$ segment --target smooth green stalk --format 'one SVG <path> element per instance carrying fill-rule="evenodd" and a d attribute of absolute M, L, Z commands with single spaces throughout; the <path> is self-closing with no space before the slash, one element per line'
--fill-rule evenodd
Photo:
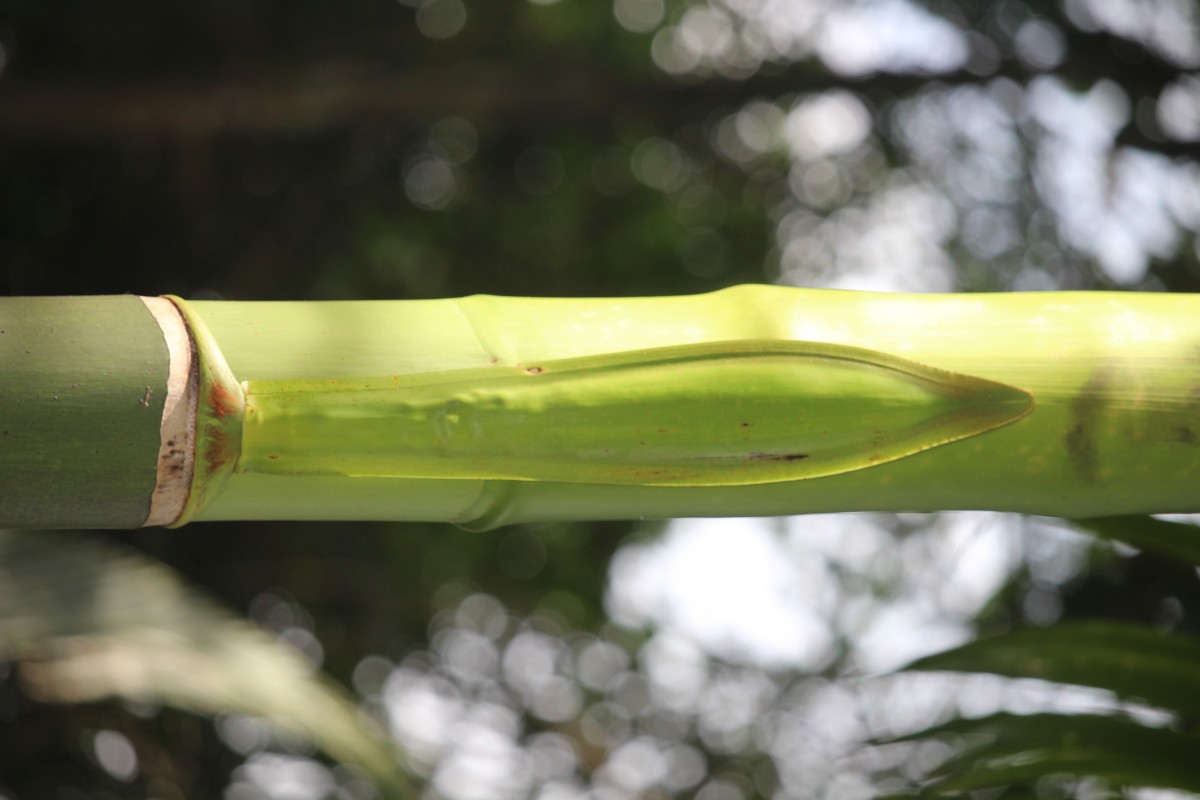
<path fill-rule="evenodd" d="M 136 296 L 92 298 L 0 298 L 0 527 L 137 527 L 146 521 L 156 485 L 169 353 L 154 317 Z"/>
<path fill-rule="evenodd" d="M 869 294 L 748 286 L 695 297 L 585 300 L 473 297 L 456 300 L 347 303 L 187 303 L 189 321 L 222 352 L 229 374 L 211 385 L 246 405 L 247 420 L 237 457 L 209 466 L 214 484 L 181 520 L 242 518 L 443 520 L 480 528 L 527 520 L 754 515 L 853 510 L 998 509 L 1071 516 L 1199 510 L 1195 482 L 1200 466 L 1200 300 L 1192 296 L 1101 293 L 921 296 Z M 201 396 L 197 433 L 203 452 L 206 428 L 232 433 L 235 412 Z M 766 434 L 739 440 L 740 423 L 752 421 Z"/>

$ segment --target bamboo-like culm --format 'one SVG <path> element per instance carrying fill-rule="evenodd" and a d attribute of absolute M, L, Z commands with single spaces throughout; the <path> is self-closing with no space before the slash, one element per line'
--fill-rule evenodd
<path fill-rule="evenodd" d="M 349 519 L 447 521 L 480 529 L 526 520 L 759 515 L 858 510 L 995 509 L 1077 517 L 1200 510 L 1194 482 L 1200 469 L 1200 296 L 1139 293 L 900 295 L 743 286 L 699 296 L 620 299 L 467 298 L 419 301 L 321 302 L 227 302 L 133 297 L 0 299 L 0 527 L 127 527 L 228 519 Z"/>

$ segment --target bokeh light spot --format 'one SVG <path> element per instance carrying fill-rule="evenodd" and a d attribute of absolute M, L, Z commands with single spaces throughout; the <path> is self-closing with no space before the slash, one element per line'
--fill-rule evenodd
<path fill-rule="evenodd" d="M 447 208 L 455 199 L 458 187 L 455 173 L 449 164 L 443 159 L 429 155 L 424 155 L 413 160 L 406 169 L 403 182 L 405 193 L 414 204 L 427 210 L 441 210 Z"/>
<path fill-rule="evenodd" d="M 1044 20 L 1034 19 L 1024 23 L 1017 32 L 1015 39 L 1016 52 L 1021 61 L 1032 70 L 1045 71 L 1057 67 L 1063 60 L 1066 54 L 1066 42 L 1060 30 Z"/>
<path fill-rule="evenodd" d="M 619 24 L 625 29 L 635 33 L 647 33 L 658 27 L 662 22 L 665 16 L 665 5 L 663 0 L 614 0 L 613 7 L 614 16 Z"/>
<path fill-rule="evenodd" d="M 96 733 L 93 740 L 93 749 L 98 764 L 111 776 L 122 782 L 132 781 L 138 775 L 138 758 L 133 746 L 127 737 L 117 731 L 105 729 Z"/>
<path fill-rule="evenodd" d="M 871 114 L 860 99 L 846 91 L 835 90 L 805 98 L 791 109 L 783 122 L 783 134 L 786 142 L 795 157 L 802 160 L 810 160 L 845 152 L 856 147 L 866 139 L 871 129 Z"/>
<path fill-rule="evenodd" d="M 419 31 L 430 39 L 439 40 L 448 39 L 459 33 L 466 24 L 468 15 L 466 7 L 461 0 L 424 0 L 416 10 L 416 23 Z"/>

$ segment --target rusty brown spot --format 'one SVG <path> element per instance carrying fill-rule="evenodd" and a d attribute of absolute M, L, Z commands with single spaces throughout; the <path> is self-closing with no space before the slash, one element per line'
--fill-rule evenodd
<path fill-rule="evenodd" d="M 209 425 L 207 429 L 209 445 L 202 457 L 206 476 L 211 476 L 236 458 L 236 453 L 231 450 L 229 436 L 224 430 L 214 425 Z"/>
<path fill-rule="evenodd" d="M 270 460 L 277 460 L 279 459 L 279 455 L 273 454 L 271 454 L 266 457 Z"/>
<path fill-rule="evenodd" d="M 533 366 L 525 368 L 525 372 L 529 374 L 539 374 L 543 372 L 543 368 L 539 366 Z"/>
<path fill-rule="evenodd" d="M 657 432 L 661 433 L 665 433 L 669 430 L 665 428 L 659 428 L 658 427 Z"/>
<path fill-rule="evenodd" d="M 208 404 L 215 416 L 220 417 L 228 416 L 237 412 L 237 405 L 236 398 L 225 387 L 218 383 L 214 383 L 209 389 Z"/>

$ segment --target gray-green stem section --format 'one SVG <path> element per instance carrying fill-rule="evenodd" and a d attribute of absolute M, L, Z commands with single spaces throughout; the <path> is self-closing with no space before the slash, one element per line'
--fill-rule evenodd
<path fill-rule="evenodd" d="M 158 324 L 136 296 L 51 298 L 0 298 L 0 528 L 138 527 L 145 521 L 156 482 L 161 420 L 169 365 L 167 348 Z"/>

